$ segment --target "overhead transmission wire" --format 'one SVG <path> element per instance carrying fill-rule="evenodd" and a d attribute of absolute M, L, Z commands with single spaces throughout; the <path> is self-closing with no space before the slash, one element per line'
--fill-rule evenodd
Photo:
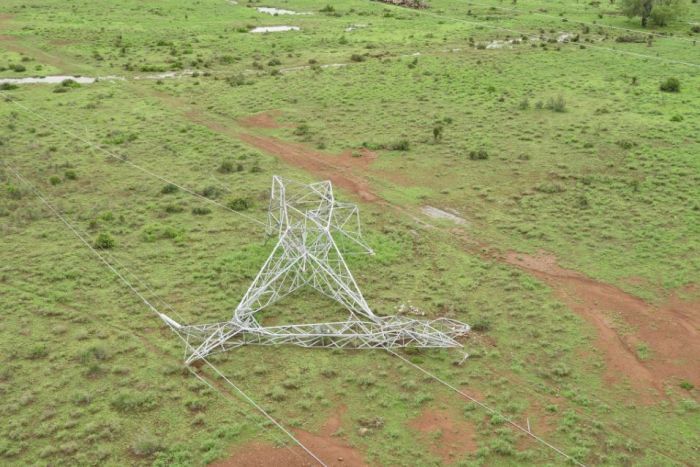
<path fill-rule="evenodd" d="M 641 444 L 638 438 L 623 431 L 618 422 L 606 422 L 610 425 L 610 430 L 615 432 L 628 440 Z M 436 227 L 432 224 L 427 224 L 418 219 L 413 217 L 410 212 L 393 203 L 389 202 L 390 206 L 395 208 L 401 213 L 410 217 L 414 220 L 419 221 L 422 226 L 430 228 Z M 542 397 L 536 390 L 529 387 L 534 385 L 528 382 L 524 382 L 524 384 L 517 384 L 508 378 L 503 376 L 506 379 L 514 386 L 520 387 L 531 394 L 535 394 Z M 673 458 L 667 454 L 653 447 L 648 443 L 645 448 L 663 457 L 676 463 L 682 464 L 683 462 Z M 593 415 L 585 413 L 581 408 L 573 407 L 577 414 L 594 423 L 602 423 Z M 368 178 L 378 184 L 390 189 L 395 189 L 393 186 L 381 179 L 364 174 Z M 587 394 L 585 396 L 594 399 L 603 404 L 610 405 L 614 405 L 616 402 L 605 400 L 594 395 Z M 449 231 L 441 230 L 451 237 L 457 238 L 457 235 Z M 547 384 L 547 388 L 562 392 L 561 388 L 551 386 Z M 398 195 L 410 201 L 410 197 L 399 192 Z M 328 167 L 332 168 L 332 164 L 320 161 Z"/>
<path fill-rule="evenodd" d="M 532 432 L 528 429 L 514 422 L 513 420 L 470 395 L 459 389 L 432 373 L 401 355 L 390 348 L 386 348 L 385 350 L 403 361 L 413 367 L 455 392 L 461 395 L 493 415 L 500 417 L 507 423 L 518 430 L 524 433 L 568 460 L 579 466 L 586 466 L 576 459 Z"/>
<path fill-rule="evenodd" d="M 153 312 L 160 316 L 158 309 L 143 295 L 115 268 L 98 252 L 97 252 L 89 242 L 43 197 L 43 195 L 27 181 L 15 170 L 11 169 L 15 174 L 19 178 L 26 184 L 31 187 L 35 194 L 92 252 L 114 273 L 128 286 L 130 290 L 138 296 L 148 307 Z M 244 398 L 262 413 L 280 429 L 284 432 L 311 456 L 322 465 L 326 465 L 321 460 L 272 417 L 250 397 L 232 382 L 212 364 L 205 358 L 201 359 L 209 366 Z M 579 465 L 583 465 L 559 449 L 554 447 L 556 452 L 565 456 Z M 530 434 L 533 438 L 541 442 L 548 447 L 553 449 L 553 446 L 530 432 Z M 83 138 L 77 138 L 90 146 L 100 148 L 93 143 Z M 68 131 L 55 124 L 56 128 L 61 129 L 71 136 L 76 137 L 74 133 Z M 505 419 L 508 419 L 494 409 L 488 408 L 489 412 L 493 413 L 497 413 Z M 176 333 L 185 343 L 187 345 L 186 340 L 178 333 Z M 391 353 L 398 356 L 399 355 L 389 349 L 386 349 Z M 478 402 L 482 407 L 487 408 L 485 404 Z M 32 111 L 32 115 L 40 115 Z M 27 109 L 26 105 L 20 107 Z M 423 372 L 430 373 L 421 368 Z M 46 121 L 42 116 L 41 121 Z M 158 178 L 163 178 L 154 174 Z"/>
<path fill-rule="evenodd" d="M 244 398 L 248 400 L 258 408 L 252 399 L 251 399 L 241 390 L 231 382 L 215 367 L 207 360 L 203 359 L 207 365 L 211 366 L 214 371 L 221 376 L 226 379 L 228 383 L 232 385 Z M 120 278 L 126 283 L 130 285 L 130 289 L 140 297 L 142 297 L 140 293 L 125 279 L 123 275 L 118 274 Z M 105 264 L 109 264 L 97 253 L 87 241 L 82 238 L 84 237 L 78 236 L 92 251 L 96 253 Z M 159 314 L 157 308 L 144 298 L 142 298 L 152 311 Z M 77 138 L 79 139 L 87 144 L 91 147 L 101 148 L 100 147 L 89 141 L 82 138 Z M 55 127 L 66 132 L 69 135 L 75 137 L 74 133 L 70 132 L 62 127 L 55 124 Z M 286 430 L 275 420 L 268 416 L 278 427 L 286 432 Z M 43 122 L 45 119 L 35 112 L 30 112 L 34 115 L 40 117 Z M 538 440 L 542 439 L 531 433 L 530 434 L 533 438 Z M 557 448 L 554 450 L 561 455 L 564 452 Z M 117 272 L 115 268 L 110 265 L 109 267 L 113 272 Z M 490 409 L 489 407 L 489 411 L 493 413 L 499 413 L 494 409 Z M 150 290 L 153 295 L 157 297 L 150 287 L 145 286 Z M 173 308 L 168 305 L 168 308 L 173 311 L 179 316 Z M 422 372 L 429 373 L 426 369 L 420 368 Z M 542 443 L 548 447 L 552 447 L 546 442 Z M 314 458 L 318 460 L 318 458 L 307 450 Z M 79 235 L 73 228 L 70 229 L 77 235 Z M 393 355 L 399 355 L 394 352 L 390 351 Z M 332 165 L 328 164 L 326 165 L 330 168 L 332 168 Z M 27 106 L 21 106 L 22 108 L 27 109 Z M 181 335 L 177 334 L 180 338 L 184 340 Z M 446 382 L 439 380 L 443 385 Z M 305 448 L 301 443 L 297 443 L 304 448 Z M 418 366 L 411 362 L 412 365 L 418 367 Z M 567 458 L 571 457 L 564 453 Z M 508 417 L 500 415 L 505 419 Z M 523 429 L 522 427 L 518 427 L 518 429 Z M 162 178 L 154 174 L 158 178 Z M 165 303 L 162 299 L 161 302 Z M 61 220 L 65 220 L 62 217 Z M 432 373 L 431 376 L 435 376 Z M 137 276 L 131 274 L 135 277 Z M 140 279 L 136 279 L 140 281 L 141 283 Z M 262 412 L 265 414 L 267 412 Z M 480 403 L 480 405 L 482 404 L 484 403 Z M 482 406 L 486 407 L 485 405 Z M 451 387 L 453 386 L 448 386 Z M 466 394 L 461 394 L 464 395 Z"/>
<path fill-rule="evenodd" d="M 91 245 L 73 224 L 68 221 L 44 196 L 38 189 L 27 180 L 15 169 L 6 164 L 6 168 L 15 175 L 15 177 L 27 186 L 34 194 L 78 239 L 113 273 L 154 313 L 159 317 L 161 314 L 151 301 L 146 298 L 133 284 L 100 253 Z M 205 358 L 201 359 L 220 376 L 246 400 L 306 452 L 310 456 L 321 465 L 328 467 L 323 461 L 274 418 L 269 413 L 229 379 L 214 365 Z M 187 341 L 178 333 L 174 333 L 187 345 Z M 202 377 L 197 375 L 200 380 L 205 381 Z M 189 370 L 196 375 L 190 368 Z"/>
<path fill-rule="evenodd" d="M 64 133 L 113 158 L 166 183 L 171 184 L 184 191 L 202 200 L 234 213 L 239 216 L 260 225 L 266 226 L 267 224 L 260 220 L 229 207 L 224 204 L 200 194 L 189 188 L 177 183 L 142 166 L 133 162 L 126 158 L 106 149 L 100 145 L 92 142 L 85 138 L 61 126 L 46 118 L 29 107 L 22 104 L 9 94 L 0 90 L 0 95 L 6 96 L 7 100 L 21 108 L 43 122 Z"/>
<path fill-rule="evenodd" d="M 631 32 L 667 39 L 678 40 L 695 44 L 696 40 L 649 31 L 645 31 L 617 26 L 585 21 L 574 19 L 570 19 L 559 16 L 537 11 L 529 12 L 521 9 L 498 6 L 480 3 L 471 1 L 466 1 L 469 6 L 473 5 L 505 11 L 508 11 L 525 14 L 530 14 L 555 19 L 562 22 L 565 18 L 567 22 L 594 27 L 606 28 Z"/>
<path fill-rule="evenodd" d="M 109 151 L 55 124 L 26 106 L 19 103 L 7 93 L 0 91 L 0 94 L 5 95 L 8 100 L 22 108 L 26 111 L 35 115 L 36 117 L 71 136 L 108 155 L 132 166 L 144 172 L 167 183 L 171 183 L 181 189 L 208 202 L 215 204 L 261 225 L 266 225 L 265 223 L 249 216 L 245 215 L 226 206 L 216 201 L 201 195 L 183 186 L 177 184 L 159 175 Z M 492 29 L 505 31 L 530 37 L 539 38 L 537 35 L 499 26 L 490 25 L 482 21 L 474 21 L 442 15 L 436 14 L 423 10 L 416 10 L 417 13 L 438 18 L 448 19 L 454 21 L 472 25 L 476 25 Z M 620 50 L 612 48 L 587 44 L 587 47 L 633 56 L 638 58 L 658 60 L 670 63 L 680 64 L 700 68 L 700 64 L 689 62 L 668 59 L 660 57 Z M 466 397 L 470 397 L 433 375 L 426 370 L 411 362 L 402 357 L 401 358 L 422 371 Z M 553 448 L 559 453 L 579 464 L 576 460 L 556 448 Z M 518 426 L 511 422 L 515 426 L 520 430 L 524 430 L 531 435 L 532 434 L 523 428 Z M 146 302 L 151 309 L 155 310 L 151 304 Z M 204 359 L 206 363 L 213 367 L 209 362 Z M 314 455 L 307 451 L 316 459 L 318 460 Z M 533 435 L 537 439 L 542 439 Z M 237 387 L 239 392 L 243 394 Z M 221 374 L 215 369 L 217 373 Z"/>

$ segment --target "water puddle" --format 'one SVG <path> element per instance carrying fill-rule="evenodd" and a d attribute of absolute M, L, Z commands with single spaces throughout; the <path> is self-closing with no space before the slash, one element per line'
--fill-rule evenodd
<path fill-rule="evenodd" d="M 283 9 L 271 7 L 258 7 L 255 9 L 259 12 L 272 15 L 274 16 L 279 15 L 307 15 L 311 13 L 303 13 L 297 12 L 290 10 Z"/>
<path fill-rule="evenodd" d="M 310 69 L 313 68 L 311 65 L 303 65 L 301 66 L 292 67 L 284 68 L 280 69 L 280 72 L 284 73 Z M 344 67 L 348 65 L 347 63 L 332 63 L 328 64 L 320 65 L 320 68 L 324 69 L 331 68 L 337 68 Z"/>
<path fill-rule="evenodd" d="M 422 206 L 421 211 L 426 215 L 434 219 L 444 220 L 448 220 L 460 225 L 466 225 L 467 221 L 455 214 L 440 209 L 432 206 Z"/>
<path fill-rule="evenodd" d="M 0 84 L 60 84 L 67 80 L 71 80 L 80 84 L 91 84 L 98 81 L 105 81 L 124 80 L 124 78 L 116 76 L 92 77 L 78 76 L 58 75 L 53 76 L 34 77 L 12 78 L 0 78 Z"/>
<path fill-rule="evenodd" d="M 367 24 L 353 24 L 345 28 L 346 33 L 347 32 L 351 32 L 355 30 L 367 27 Z"/>
<path fill-rule="evenodd" d="M 299 31 L 301 28 L 294 26 L 268 26 L 264 27 L 255 27 L 248 32 L 253 33 L 263 33 L 276 32 L 295 31 Z"/>
<path fill-rule="evenodd" d="M 144 75 L 134 76 L 133 80 L 154 80 L 165 79 L 180 78 L 186 76 L 192 76 L 195 72 L 192 70 L 184 70 L 182 71 L 173 71 L 151 74 Z"/>

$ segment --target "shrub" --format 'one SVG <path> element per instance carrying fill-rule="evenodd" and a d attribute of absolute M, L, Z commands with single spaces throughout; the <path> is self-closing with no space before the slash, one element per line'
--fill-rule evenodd
<path fill-rule="evenodd" d="M 22 190 L 20 188 L 10 184 L 8 185 L 7 186 L 7 193 L 9 198 L 11 199 L 18 200 L 22 198 L 24 194 Z"/>
<path fill-rule="evenodd" d="M 49 178 L 49 180 L 50 184 L 54 186 L 55 186 L 61 183 L 61 178 L 58 176 L 54 175 Z"/>
<path fill-rule="evenodd" d="M 158 452 L 162 451 L 165 449 L 158 438 L 149 434 L 141 434 L 132 442 L 130 448 L 132 453 L 137 456 L 146 457 L 151 456 Z"/>
<path fill-rule="evenodd" d="M 302 123 L 295 128 L 294 133 L 295 135 L 300 136 L 307 136 L 310 132 L 310 128 L 308 124 L 304 123 Z"/>
<path fill-rule="evenodd" d="M 647 41 L 647 37 L 643 35 L 633 34 L 629 34 L 631 35 L 626 35 L 618 36 L 615 40 L 620 43 L 643 43 Z"/>
<path fill-rule="evenodd" d="M 693 389 L 694 387 L 693 383 L 692 383 L 688 381 L 682 381 L 679 386 L 683 389 L 687 390 L 689 391 Z"/>
<path fill-rule="evenodd" d="M 61 86 L 67 88 L 78 88 L 82 86 L 79 83 L 72 79 L 66 79 L 61 82 Z"/>
<path fill-rule="evenodd" d="M 75 180 L 77 179 L 77 175 L 75 171 L 73 170 L 66 170 L 64 174 L 65 179 L 68 180 Z"/>
<path fill-rule="evenodd" d="M 98 249 L 110 249 L 115 246 L 115 242 L 113 238 L 107 233 L 100 233 L 96 239 L 94 243 L 94 247 Z"/>
<path fill-rule="evenodd" d="M 197 215 L 206 215 L 211 213 L 211 210 L 207 207 L 196 207 L 192 209 L 192 214 Z"/>
<path fill-rule="evenodd" d="M 473 150 L 469 152 L 469 158 L 472 160 L 485 160 L 489 158 L 488 152 L 484 149 L 480 149 L 476 151 Z"/>
<path fill-rule="evenodd" d="M 668 78 L 660 84 L 660 91 L 667 92 L 676 93 L 680 92 L 680 81 L 674 77 Z"/>
<path fill-rule="evenodd" d="M 276 387 L 273 387 L 269 394 L 269 395 L 272 400 L 280 402 L 286 399 L 286 395 L 284 390 L 283 388 L 279 386 L 274 386 Z"/>
<path fill-rule="evenodd" d="M 155 399 L 151 394 L 130 390 L 126 390 L 119 393 L 111 402 L 111 406 L 116 410 L 122 412 L 131 412 L 147 410 L 154 408 L 157 404 Z"/>
<path fill-rule="evenodd" d="M 680 122 L 684 120 L 683 116 L 676 114 L 677 115 L 673 115 L 670 120 L 673 122 Z"/>
<path fill-rule="evenodd" d="M 406 139 L 402 139 L 392 143 L 391 142 L 390 149 L 398 151 L 408 151 L 410 148 L 410 142 Z"/>
<path fill-rule="evenodd" d="M 471 329 L 478 332 L 486 332 L 490 330 L 491 328 L 491 323 L 488 319 L 484 318 L 479 318 L 471 325 Z"/>
<path fill-rule="evenodd" d="M 48 355 L 48 350 L 44 344 L 39 344 L 34 346 L 29 350 L 28 354 L 28 358 L 34 360 L 43 358 Z"/>
<path fill-rule="evenodd" d="M 356 54 L 352 54 L 350 58 L 351 61 L 354 62 L 362 62 L 366 60 L 366 58 L 364 55 Z"/>
<path fill-rule="evenodd" d="M 521 100 L 519 104 L 519 109 L 521 110 L 525 110 L 529 109 L 530 105 L 529 100 L 527 97 Z"/>
<path fill-rule="evenodd" d="M 24 65 L 20 64 L 14 64 L 10 66 L 11 69 L 16 72 L 22 72 L 26 71 L 26 67 Z"/>
<path fill-rule="evenodd" d="M 171 194 L 177 192 L 179 189 L 175 184 L 169 183 L 162 188 L 161 191 L 162 194 Z"/>
<path fill-rule="evenodd" d="M 626 140 L 620 140 L 616 142 L 617 145 L 623 149 L 629 150 L 635 146 L 636 146 L 636 143 L 632 141 Z"/>
<path fill-rule="evenodd" d="M 588 198 L 584 195 L 580 195 L 577 199 L 577 204 L 580 209 L 585 209 L 589 208 L 590 204 Z"/>
<path fill-rule="evenodd" d="M 441 124 L 438 124 L 434 126 L 433 131 L 433 138 L 436 142 L 442 139 L 444 128 Z"/>
<path fill-rule="evenodd" d="M 700 34 L 700 25 L 695 25 L 691 27 L 691 32 L 693 33 Z"/>
<path fill-rule="evenodd" d="M 220 190 L 217 188 L 213 186 L 208 186 L 203 189 L 201 195 L 207 198 L 213 199 L 216 198 L 220 195 Z"/>
<path fill-rule="evenodd" d="M 280 60 L 276 58 L 273 59 L 272 59 L 268 62 L 268 66 L 278 66 L 282 64 Z"/>
<path fill-rule="evenodd" d="M 545 182 L 535 187 L 535 190 L 542 193 L 551 194 L 564 192 L 565 188 L 559 184 L 550 182 Z"/>
<path fill-rule="evenodd" d="M 565 99 L 561 96 L 557 96 L 556 98 L 550 97 L 547 103 L 547 108 L 555 112 L 566 112 L 566 104 Z"/>
<path fill-rule="evenodd" d="M 235 169 L 234 162 L 229 160 L 225 160 L 227 161 L 223 161 L 217 170 L 221 173 L 227 174 L 228 173 L 234 172 Z"/>
<path fill-rule="evenodd" d="M 243 211 L 247 210 L 252 206 L 252 202 L 246 198 L 236 198 L 228 203 L 227 206 L 231 209 L 235 211 Z"/>
<path fill-rule="evenodd" d="M 184 211 L 184 208 L 180 206 L 174 205 L 167 205 L 165 208 L 165 212 L 169 213 L 170 214 L 180 213 Z"/>
<path fill-rule="evenodd" d="M 557 363 L 552 370 L 552 374 L 558 377 L 565 377 L 570 375 L 571 373 L 571 369 L 566 366 L 566 365 L 562 363 Z"/>
<path fill-rule="evenodd" d="M 250 81 L 246 80 L 245 76 L 242 74 L 238 74 L 227 78 L 226 77 L 226 81 L 229 85 L 234 86 L 239 86 L 252 84 Z"/>
<path fill-rule="evenodd" d="M 11 90 L 17 89 L 18 87 L 17 85 L 10 83 L 3 83 L 1 84 L 0 85 L 0 90 L 6 91 Z"/>

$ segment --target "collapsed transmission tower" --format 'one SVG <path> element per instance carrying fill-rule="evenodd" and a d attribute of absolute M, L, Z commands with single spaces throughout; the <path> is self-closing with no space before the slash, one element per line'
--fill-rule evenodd
<path fill-rule="evenodd" d="M 187 364 L 213 353 L 223 351 L 247 344 L 269 345 L 290 344 L 306 347 L 351 348 L 361 349 L 399 347 L 418 347 L 431 348 L 462 347 L 454 338 L 467 334 L 469 325 L 451 319 L 419 320 L 401 316 L 377 316 L 370 309 L 342 255 L 338 243 L 349 241 L 370 255 L 374 253 L 362 238 L 358 208 L 355 204 L 335 201 L 330 181 L 306 184 L 273 176 L 267 227 L 267 235 L 278 235 L 278 241 L 229 321 L 203 325 L 182 325 L 160 312 L 162 319 L 187 340 Z M 307 285 L 344 306 L 349 312 L 348 320 L 340 322 L 270 326 L 261 326 L 255 315 L 290 294 Z"/>

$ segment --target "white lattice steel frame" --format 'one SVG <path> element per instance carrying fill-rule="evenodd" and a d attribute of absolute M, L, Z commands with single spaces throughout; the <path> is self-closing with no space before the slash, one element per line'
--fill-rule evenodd
<path fill-rule="evenodd" d="M 268 234 L 278 236 L 277 243 L 237 307 L 231 320 L 217 323 L 184 326 L 161 313 L 161 318 L 175 330 L 186 337 L 188 348 L 186 363 L 190 363 L 211 354 L 247 344 L 269 345 L 292 344 L 305 347 L 354 348 L 421 347 L 462 347 L 454 338 L 468 333 L 469 325 L 445 318 L 428 321 L 399 316 L 380 317 L 374 314 L 365 300 L 337 245 L 349 241 L 370 255 L 374 252 L 362 239 L 358 207 L 355 205 L 334 200 L 331 181 L 303 184 L 274 175 L 272 185 L 267 227 Z M 254 317 L 257 313 L 304 286 L 308 286 L 343 305 L 350 313 L 347 321 L 262 327 Z"/>

